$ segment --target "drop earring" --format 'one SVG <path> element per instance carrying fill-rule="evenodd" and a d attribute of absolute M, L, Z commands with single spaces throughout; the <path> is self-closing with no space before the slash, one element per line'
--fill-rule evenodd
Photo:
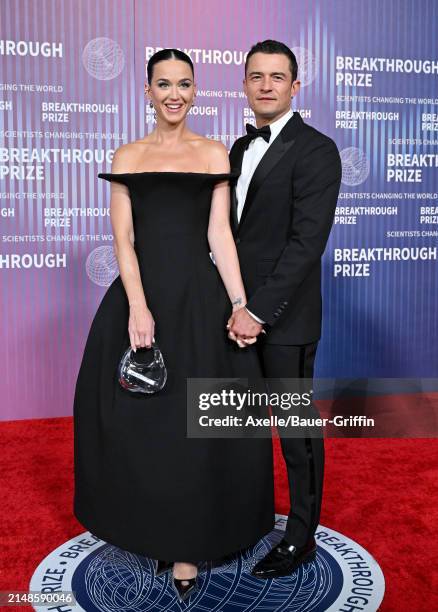
<path fill-rule="evenodd" d="M 152 101 L 150 101 L 149 106 L 152 110 L 153 108 L 154 110 L 154 106 L 153 104 Z M 156 122 L 156 116 L 157 118 L 156 112 L 155 110 L 153 112 L 154 119 Z"/>

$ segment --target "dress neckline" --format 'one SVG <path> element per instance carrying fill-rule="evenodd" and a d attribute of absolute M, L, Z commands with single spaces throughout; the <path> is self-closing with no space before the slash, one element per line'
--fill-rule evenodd
<path fill-rule="evenodd" d="M 113 173 L 98 173 L 101 174 L 112 174 L 113 176 L 130 175 L 155 174 L 177 174 L 190 175 L 213 176 L 222 176 L 231 174 L 235 174 L 235 172 L 218 173 L 200 172 L 195 172 L 173 171 L 141 171 L 139 172 Z"/>

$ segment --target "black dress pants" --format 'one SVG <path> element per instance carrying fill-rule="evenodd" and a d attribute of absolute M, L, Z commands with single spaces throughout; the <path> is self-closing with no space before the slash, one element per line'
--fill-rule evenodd
<path fill-rule="evenodd" d="M 322 496 L 324 465 L 324 441 L 322 436 L 316 437 L 313 429 L 312 437 L 293 438 L 282 435 L 281 428 L 278 428 L 283 456 L 286 464 L 288 477 L 291 507 L 284 536 L 285 540 L 292 545 L 301 546 L 307 543 L 313 536 L 319 523 Z M 318 343 L 299 346 L 266 344 L 259 336 L 258 350 L 262 365 L 263 373 L 266 378 L 302 378 L 313 379 L 314 363 Z M 313 404 L 306 412 L 306 416 L 320 416 Z M 273 407 L 273 413 L 285 417 L 284 411 Z"/>

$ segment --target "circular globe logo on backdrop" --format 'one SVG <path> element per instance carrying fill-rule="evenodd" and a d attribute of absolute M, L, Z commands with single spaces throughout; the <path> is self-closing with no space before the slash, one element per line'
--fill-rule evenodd
<path fill-rule="evenodd" d="M 315 56 L 307 49 L 303 47 L 293 47 L 292 50 L 297 59 L 298 69 L 298 78 L 301 82 L 301 86 L 304 87 L 308 85 L 315 80 L 317 73 L 317 62 Z"/>
<path fill-rule="evenodd" d="M 340 151 L 340 155 L 342 166 L 342 176 L 341 181 L 346 185 L 351 186 L 355 186 L 365 181 L 369 174 L 370 166 L 368 158 L 365 152 L 358 148 L 354 147 L 349 147 Z"/>
<path fill-rule="evenodd" d="M 107 37 L 99 37 L 89 41 L 85 47 L 82 54 L 82 61 L 85 68 L 91 76 L 99 80 L 110 80 L 116 77 L 122 72 L 125 62 L 123 50 L 117 42 Z"/>
<path fill-rule="evenodd" d="M 318 547 L 316 560 L 303 566 L 289 576 L 273 580 L 261 580 L 250 576 L 251 569 L 281 538 L 288 518 L 278 514 L 275 529 L 253 547 L 215 563 L 208 562 L 199 566 L 198 591 L 187 601 L 180 605 L 170 583 L 170 573 L 158 577 L 154 576 L 155 561 L 123 550 L 106 543 L 87 531 L 56 548 L 40 563 L 32 576 L 29 590 L 40 591 L 56 577 L 58 591 L 74 591 L 77 603 L 71 607 L 72 612 L 154 612 L 204 611 L 209 612 L 247 612 L 261 610 L 268 612 L 319 612 L 352 609 L 356 606 L 366 612 L 377 611 L 384 595 L 384 579 L 380 568 L 374 558 L 356 542 L 329 528 L 319 526 L 316 535 Z"/>
<path fill-rule="evenodd" d="M 101 246 L 96 248 L 88 255 L 85 266 L 87 274 L 91 281 L 100 286 L 105 287 L 109 287 L 119 273 L 117 260 L 112 246 Z"/>

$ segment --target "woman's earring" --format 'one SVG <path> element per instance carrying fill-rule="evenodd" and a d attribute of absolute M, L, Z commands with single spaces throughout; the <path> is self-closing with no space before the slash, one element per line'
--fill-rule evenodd
<path fill-rule="evenodd" d="M 152 114 L 153 114 L 154 119 L 156 122 L 156 112 L 154 108 L 153 102 L 151 100 L 149 103 L 149 107 L 152 109 L 154 109 Z"/>

